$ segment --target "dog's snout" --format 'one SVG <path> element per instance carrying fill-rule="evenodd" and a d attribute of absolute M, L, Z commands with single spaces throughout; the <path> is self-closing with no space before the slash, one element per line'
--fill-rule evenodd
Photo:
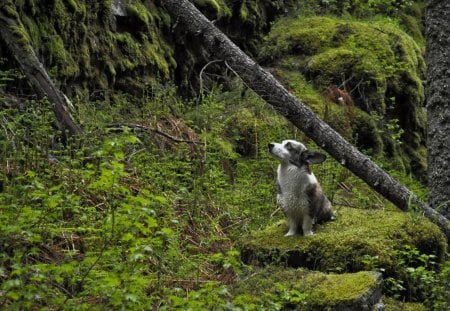
<path fill-rule="evenodd" d="M 273 143 L 269 143 L 268 146 L 270 152 L 273 148 L 274 146 L 274 144 Z"/>

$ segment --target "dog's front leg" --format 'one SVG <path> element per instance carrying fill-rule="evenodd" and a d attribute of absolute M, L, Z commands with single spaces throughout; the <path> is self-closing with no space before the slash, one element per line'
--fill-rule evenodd
<path fill-rule="evenodd" d="M 303 218 L 302 228 L 304 236 L 314 235 L 313 234 L 313 230 L 312 232 L 313 224 L 313 220 L 309 215 L 305 215 Z"/>
<path fill-rule="evenodd" d="M 287 236 L 292 236 L 296 234 L 298 229 L 298 221 L 296 219 L 289 217 L 288 216 L 289 231 L 284 235 Z"/>

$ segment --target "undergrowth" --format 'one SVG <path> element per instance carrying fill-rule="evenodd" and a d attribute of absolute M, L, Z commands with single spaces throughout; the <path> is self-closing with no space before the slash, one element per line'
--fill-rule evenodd
<path fill-rule="evenodd" d="M 115 94 L 114 100 L 91 103 L 77 103 L 78 116 L 86 132 L 81 137 L 65 140 L 51 125 L 52 116 L 50 104 L 45 100 L 17 99 L 18 104 L 4 97 L 0 98 L 1 151 L 0 172 L 0 308 L 7 310 L 57 309 L 62 310 L 146 309 L 165 310 L 240 310 L 264 308 L 276 309 L 286 297 L 274 297 L 266 306 L 252 306 L 251 297 L 233 297 L 230 290 L 239 280 L 241 275 L 251 273 L 252 268 L 242 263 L 234 242 L 241 236 L 262 228 L 284 216 L 276 210 L 274 181 L 276 164 L 266 152 L 267 143 L 288 138 L 308 141 L 282 118 L 277 116 L 252 93 L 239 97 L 240 90 L 226 91 L 216 89 L 199 101 L 186 101 L 176 97 L 172 87 L 159 87 L 141 99 L 139 104 L 131 107 L 129 97 L 123 94 Z M 394 208 L 330 158 L 326 164 L 315 169 L 325 191 L 334 202 L 350 207 L 379 209 Z M 431 292 L 430 304 L 445 304 L 442 293 L 446 290 L 445 278 L 449 268 L 430 266 L 430 257 L 425 261 L 415 261 L 412 271 L 406 259 L 404 273 L 410 274 L 414 290 Z M 423 191 L 424 187 L 410 177 L 399 176 Z M 139 124 L 146 129 L 133 127 L 129 124 Z M 406 253 L 399 252 L 399 258 L 404 258 Z M 175 136 L 184 142 L 175 141 Z"/>

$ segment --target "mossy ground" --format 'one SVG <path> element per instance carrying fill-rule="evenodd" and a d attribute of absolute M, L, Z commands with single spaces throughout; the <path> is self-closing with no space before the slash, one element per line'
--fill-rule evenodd
<path fill-rule="evenodd" d="M 172 89 L 158 95 L 159 84 L 149 86 L 149 82 L 170 80 L 177 69 L 181 80 L 189 80 L 199 72 L 181 70 L 203 65 L 199 58 L 176 55 L 175 37 L 170 37 L 170 17 L 150 1 L 128 1 L 127 17 L 113 17 L 110 1 L 57 0 L 53 1 L 7 0 L 2 8 L 7 15 L 21 22 L 15 33 L 26 43 L 31 43 L 46 68 L 76 104 L 78 115 L 88 134 L 79 145 L 54 146 L 60 137 L 50 127 L 52 116 L 47 110 L 43 114 L 39 102 L 25 102 L 26 112 L 2 111 L 6 130 L 2 132 L 3 159 L 0 184 L 8 200 L 2 215 L 2 244 L 9 250 L 0 256 L 3 265 L 0 304 L 11 310 L 48 308 L 74 310 L 118 309 L 139 310 L 153 308 L 206 310 L 230 308 L 231 299 L 224 286 L 250 275 L 240 271 L 253 268 L 241 264 L 234 242 L 244 234 L 267 224 L 274 205 L 273 177 L 275 165 L 265 154 L 267 142 L 301 135 L 281 118 L 262 108 L 263 104 L 252 95 L 218 93 L 205 96 L 201 102 L 181 102 Z M 307 265 L 324 271 L 341 272 L 368 268 L 384 269 L 391 264 L 395 273 L 395 248 L 410 244 L 428 254 L 435 254 L 441 260 L 444 247 L 437 230 L 415 215 L 390 212 L 341 209 L 337 222 L 318 227 L 316 236 L 309 238 L 295 237 L 290 240 L 290 249 L 302 244 L 309 247 Z M 370 71 L 361 73 L 385 87 L 383 80 L 394 68 L 375 66 L 376 72 L 371 73 L 370 63 L 353 59 L 375 40 L 360 33 L 359 28 L 399 41 L 399 68 L 408 72 L 393 88 L 393 95 L 407 83 L 406 98 L 420 99 L 420 88 L 415 88 L 416 78 L 411 70 L 416 60 L 420 70 L 420 56 L 415 59 L 406 37 L 393 35 L 383 26 L 376 30 L 365 23 L 329 18 L 311 24 L 315 27 L 338 25 L 338 35 L 331 38 L 332 48 L 340 48 L 335 52 L 322 50 L 312 35 L 319 34 L 327 49 L 330 38 L 327 29 L 308 30 L 305 39 L 314 55 L 290 55 L 278 64 L 295 94 L 338 128 L 348 128 L 346 116 L 335 103 L 324 104 L 318 77 L 323 66 L 337 71 L 343 66 Z M 255 279 L 269 286 L 279 279 L 272 303 L 290 304 L 305 301 L 327 304 L 338 296 L 349 300 L 371 283 L 367 273 L 328 275 L 300 270 L 272 268 L 273 276 L 262 272 L 247 281 L 247 289 Z M 294 1 L 246 0 L 199 0 L 206 12 L 242 46 L 248 49 L 266 31 L 275 11 L 284 11 Z M 332 193 L 335 199 L 366 208 L 380 208 L 381 200 L 334 162 L 328 160 L 318 171 L 326 193 Z M 207 144 L 203 147 L 178 145 L 155 135 L 138 135 L 143 142 L 138 146 L 134 137 L 112 135 L 102 130 L 113 121 L 134 122 L 159 129 L 172 135 L 200 140 Z M 297 283 L 283 285 L 282 278 L 289 280 L 302 275 L 323 291 L 309 292 Z M 253 300 L 238 304 L 246 299 L 246 279 L 235 290 L 233 303 L 249 310 Z M 28 90 L 27 81 L 0 79 L 2 90 Z M 282 222 L 264 232 L 272 234 L 270 244 L 282 239 L 286 229 Z M 377 131 L 370 116 L 365 113 L 358 123 L 368 133 Z M 15 66 L 5 48 L 0 50 L 2 70 Z M 91 97 L 71 96 L 71 89 L 78 95 L 81 88 L 88 89 Z M 181 46 L 189 54 L 202 48 L 195 42 L 191 47 Z M 46 158 L 54 154 L 62 165 L 52 165 Z M 330 70 L 322 75 L 329 84 L 333 74 Z M 336 43 L 345 41 L 356 45 L 342 48 Z M 305 68 L 307 57 L 314 58 L 311 66 Z M 339 190 L 336 179 L 349 187 Z M 267 235 L 261 235 L 258 243 L 266 243 Z M 377 145 L 358 135 L 370 147 Z M 287 252 L 268 259 L 283 259 Z M 73 246 L 73 236 L 83 245 Z M 300 74 L 307 68 L 311 76 Z M 116 191 L 105 191 L 110 184 Z M 341 283 L 350 290 L 343 293 Z M 382 100 L 378 93 L 373 98 Z"/>
<path fill-rule="evenodd" d="M 439 261 L 443 261 L 446 250 L 446 241 L 439 229 L 421 216 L 401 212 L 377 210 L 366 210 L 347 208 L 341 208 L 336 211 L 337 217 L 336 221 L 317 226 L 314 236 L 303 236 L 283 237 L 287 230 L 287 225 L 284 219 L 262 230 L 242 239 L 241 244 L 242 253 L 246 261 L 251 262 L 265 263 L 272 262 L 297 267 L 301 266 L 323 271 L 348 272 L 376 269 L 384 269 L 388 275 L 396 275 L 396 268 L 395 255 L 397 250 L 402 250 L 404 245 L 411 245 L 424 253 L 436 255 Z"/>
<path fill-rule="evenodd" d="M 243 300 L 248 300 L 257 305 L 263 306 L 269 301 L 277 301 L 281 304 L 283 308 L 295 310 L 324 310 L 328 308 L 336 309 L 343 308 L 349 310 L 356 310 L 363 304 L 359 301 L 372 295 L 374 291 L 378 290 L 375 296 L 380 295 L 381 285 L 381 279 L 379 274 L 371 272 L 363 272 L 343 274 L 327 274 L 300 269 L 283 269 L 272 267 L 255 271 L 252 275 L 239 283 L 232 291 L 236 301 Z"/>

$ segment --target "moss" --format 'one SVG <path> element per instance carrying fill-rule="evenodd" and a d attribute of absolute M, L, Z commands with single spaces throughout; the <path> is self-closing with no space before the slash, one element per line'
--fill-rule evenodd
<path fill-rule="evenodd" d="M 35 22 L 34 20 L 33 20 L 26 15 L 22 17 L 22 22 L 24 26 L 24 27 L 27 31 L 30 38 L 31 43 L 35 48 L 40 46 L 40 45 L 42 41 L 41 40 L 40 31 L 38 26 Z"/>
<path fill-rule="evenodd" d="M 10 31 L 17 37 L 20 44 L 25 45 L 29 44 L 30 40 L 28 33 L 24 30 L 24 28 L 19 25 L 20 26 L 9 26 Z"/>
<path fill-rule="evenodd" d="M 399 12 L 399 18 L 401 22 L 403 29 L 414 38 L 414 39 L 421 47 L 425 47 L 425 40 L 424 36 L 425 32 L 424 22 L 424 18 L 423 14 L 425 10 L 425 1 L 414 1 L 410 6 L 406 6 L 402 12 Z"/>
<path fill-rule="evenodd" d="M 349 128 L 356 130 L 365 128 L 361 122 L 370 118 L 358 112 L 359 119 L 352 119 L 350 127 L 339 120 L 339 116 L 345 116 L 345 111 L 340 112 L 333 107 L 333 113 L 337 120 L 327 119 L 346 138 L 352 136 L 361 142 L 357 137 L 373 136 L 369 139 L 376 143 L 371 149 L 397 157 L 406 158 L 395 165 L 422 177 L 426 169 L 424 155 L 413 151 L 425 147 L 425 135 L 426 121 L 423 107 L 424 101 L 424 90 L 422 80 L 425 73 L 425 65 L 420 47 L 404 32 L 397 25 L 384 20 L 379 20 L 368 22 L 315 16 L 281 20 L 276 22 L 261 49 L 260 59 L 268 65 L 281 67 L 286 71 L 298 70 L 320 95 L 332 85 L 344 87 L 348 90 L 356 107 L 370 114 L 374 112 L 383 118 L 377 124 L 373 135 L 355 132 L 349 134 Z M 404 133 L 400 137 L 402 144 L 392 148 L 396 143 L 394 134 L 385 125 L 397 120 Z M 317 111 L 325 110 L 325 99 L 321 104 L 314 104 Z M 360 147 L 368 149 L 368 144 L 363 142 Z M 293 91 L 302 99 L 302 93 Z"/>
<path fill-rule="evenodd" d="M 3 4 L 1 8 L 2 12 L 4 12 L 6 16 L 19 20 L 19 18 L 20 18 L 17 10 L 13 3 L 12 3 L 9 1 L 8 1 Z"/>
<path fill-rule="evenodd" d="M 335 19 L 327 18 L 308 18 L 304 19 L 281 19 L 275 23 L 269 35 L 266 37 L 259 56 L 263 61 L 274 60 L 292 52 L 296 54 L 311 55 L 315 54 L 329 47 L 334 34 L 333 27 L 336 23 Z"/>
<path fill-rule="evenodd" d="M 408 303 L 397 301 L 396 300 L 392 298 L 384 297 L 382 300 L 386 308 L 386 310 L 393 311 L 426 311 L 427 309 L 423 304 L 419 303 Z"/>
<path fill-rule="evenodd" d="M 150 22 L 154 21 L 151 19 L 153 19 L 151 15 L 143 4 L 136 2 L 138 3 L 128 4 L 126 7 L 127 14 L 131 17 L 129 18 L 135 19 L 147 27 L 148 27 Z"/>
<path fill-rule="evenodd" d="M 84 16 L 85 14 L 86 16 L 86 8 L 84 4 L 83 3 L 76 0 L 65 0 L 69 9 L 73 12 Z"/>
<path fill-rule="evenodd" d="M 379 281 L 375 273 L 368 272 L 360 272 L 353 274 L 347 274 L 342 277 L 342 275 L 330 274 L 326 276 L 320 285 L 315 288 L 316 292 L 310 297 L 319 304 L 322 305 L 329 305 L 342 304 L 346 302 L 354 300 L 367 292 L 367 289 L 376 286 Z M 321 278 L 316 275 L 310 278 L 314 281 Z"/>
<path fill-rule="evenodd" d="M 70 20 L 70 14 L 65 6 L 63 1 L 61 0 L 55 0 L 54 3 L 53 8 L 53 12 L 55 16 L 55 27 L 57 27 L 62 31 L 66 30 Z"/>
<path fill-rule="evenodd" d="M 326 274 L 300 269 L 282 269 L 271 267 L 257 271 L 250 276 L 242 281 L 234 288 L 232 292 L 235 297 L 243 297 L 244 295 L 253 302 L 263 306 L 268 301 L 281 303 L 283 308 L 298 310 L 323 310 L 331 307 L 336 308 L 346 308 L 351 310 L 355 310 L 364 303 L 357 302 L 369 296 L 380 287 L 381 282 L 378 274 L 370 272 L 360 272 L 352 274 Z"/>
<path fill-rule="evenodd" d="M 282 82 L 287 89 L 303 102 L 313 109 L 315 112 L 321 116 L 323 116 L 324 112 L 323 105 L 324 99 L 321 93 L 311 85 L 299 71 L 300 63 L 296 57 L 287 57 L 283 59 L 278 68 L 272 70 L 272 73 L 276 78 Z"/>
<path fill-rule="evenodd" d="M 395 274 L 396 265 L 395 260 L 395 250 L 400 249 L 406 244 L 414 246 L 424 253 L 436 255 L 439 262 L 443 260 L 446 250 L 445 238 L 438 228 L 425 219 L 419 216 L 413 220 L 409 214 L 401 212 L 374 210 L 365 210 L 342 208 L 337 210 L 337 220 L 317 227 L 315 235 L 306 237 L 302 236 L 283 237 L 288 228 L 284 220 L 277 223 L 263 230 L 243 239 L 240 243 L 244 260 L 248 262 L 272 262 L 297 267 L 302 266 L 323 271 L 358 271 L 367 269 L 380 268 L 386 269 L 388 274 Z M 368 261 L 369 257 L 375 261 Z"/>
<path fill-rule="evenodd" d="M 119 25 L 113 25 L 114 21 L 112 17 L 111 0 L 87 2 L 75 0 L 56 0 L 46 5 L 35 6 L 35 0 L 22 0 L 17 2 L 8 4 L 11 14 L 18 18 L 19 12 L 24 25 L 23 29 L 15 29 L 15 33 L 23 38 L 24 43 L 31 42 L 36 52 L 43 57 L 42 61 L 48 69 L 57 80 L 75 82 L 80 81 L 84 86 L 94 88 L 106 88 L 116 85 L 125 86 L 130 92 L 132 87 L 146 88 L 149 82 L 159 79 L 164 80 L 169 78 L 177 65 L 173 56 L 174 52 L 172 47 L 164 39 L 163 32 L 168 29 L 169 19 L 167 13 L 164 13 L 151 2 L 145 2 L 145 6 L 140 2 L 136 1 L 129 6 L 129 14 L 133 18 L 118 20 Z M 140 80 L 136 83 L 130 81 L 130 79 Z M 73 82 L 69 89 L 73 90 Z M 134 71 L 139 69 L 139 75 Z"/>
<path fill-rule="evenodd" d="M 249 11 L 246 5 L 246 3 L 244 0 L 243 3 L 241 5 L 239 12 L 239 16 L 242 21 L 247 21 L 249 16 Z"/>
<path fill-rule="evenodd" d="M 225 0 L 194 0 L 194 3 L 201 8 L 207 9 L 211 12 L 212 10 L 213 15 L 216 17 L 227 17 L 231 16 L 231 11 L 227 4 Z"/>
<path fill-rule="evenodd" d="M 358 85 L 365 98 L 360 98 L 360 104 L 366 109 L 363 104 L 364 100 L 371 99 L 370 105 L 379 111 L 383 112 L 385 107 L 385 95 L 388 84 L 402 83 L 404 73 L 411 76 L 412 87 L 418 91 L 409 96 L 415 107 L 423 102 L 423 90 L 420 79 L 424 72 L 424 63 L 420 50 L 413 40 L 395 26 L 382 22 L 367 22 L 347 21 L 326 17 L 311 17 L 307 18 L 281 20 L 275 24 L 264 45 L 261 50 L 260 57 L 264 60 L 274 60 L 286 55 L 295 55 L 303 60 L 301 68 L 306 75 L 312 78 L 316 87 L 321 88 L 327 87 L 331 84 L 341 85 L 342 80 L 354 76 L 353 81 L 348 81 L 350 85 L 364 82 Z"/>

